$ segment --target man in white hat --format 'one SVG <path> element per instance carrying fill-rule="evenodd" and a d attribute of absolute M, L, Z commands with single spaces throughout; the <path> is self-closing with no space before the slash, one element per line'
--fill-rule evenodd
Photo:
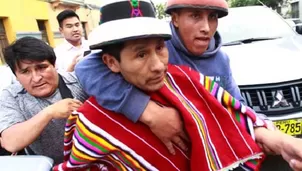
<path fill-rule="evenodd" d="M 123 116 L 108 110 L 99 105 L 94 97 L 89 98 L 80 109 L 72 114 L 67 123 L 65 142 L 65 162 L 56 168 L 67 170 L 82 167 L 97 166 L 105 167 L 110 170 L 230 170 L 239 166 L 244 170 L 257 170 L 262 153 L 255 141 L 282 155 L 287 161 L 300 164 L 302 156 L 301 145 L 301 140 L 292 137 L 273 130 L 266 129 L 267 124 L 262 120 L 250 109 L 243 105 L 209 78 L 187 67 L 168 64 L 168 52 L 165 41 L 171 37 L 171 32 L 168 25 L 163 21 L 156 19 L 150 1 L 133 1 L 120 0 L 106 3 L 102 8 L 103 21 L 101 25 L 92 32 L 91 50 L 102 50 L 99 59 L 103 61 L 113 74 L 119 74 L 130 84 L 136 87 L 150 96 L 152 100 L 161 106 L 169 106 L 177 109 L 180 114 L 177 119 L 181 117 L 184 123 L 184 128 L 191 141 L 187 143 L 189 150 L 176 148 L 176 155 L 171 155 L 165 147 L 146 125 L 140 122 L 134 124 Z M 186 135 L 180 135 L 182 140 L 186 139 Z"/>
<path fill-rule="evenodd" d="M 212 77 L 221 86 L 237 99 L 242 101 L 240 91 L 233 78 L 229 63 L 229 57 L 220 49 L 221 45 L 221 37 L 217 31 L 218 19 L 228 14 L 228 7 L 225 0 L 168 0 L 167 13 L 171 14 L 172 18 L 170 25 L 172 32 L 172 39 L 166 42 L 167 47 L 170 55 L 169 63 L 179 65 L 186 65 L 203 74 Z M 99 54 L 96 53 L 89 56 L 75 67 L 76 74 L 84 89 L 87 93 L 96 97 L 99 104 L 108 109 L 123 114 L 133 122 L 142 121 L 147 124 L 150 128 L 163 142 L 172 153 L 174 153 L 173 144 L 181 144 L 181 148 L 186 148 L 179 136 L 183 134 L 183 130 L 180 130 L 182 122 L 177 119 L 178 112 L 175 109 L 167 107 L 161 107 L 151 100 L 149 96 L 127 82 L 118 74 L 113 74 L 103 62 L 99 58 Z M 110 31 L 105 34 L 117 34 Z M 154 25 L 148 29 L 155 29 Z M 165 119 L 161 118 L 165 115 Z"/>

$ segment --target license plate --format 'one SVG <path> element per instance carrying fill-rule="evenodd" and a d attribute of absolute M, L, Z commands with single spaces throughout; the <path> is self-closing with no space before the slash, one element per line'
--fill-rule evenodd
<path fill-rule="evenodd" d="M 302 124 L 302 120 L 300 119 L 290 119 L 292 120 L 288 120 L 276 121 L 274 122 L 275 126 L 281 131 L 289 135 L 295 136 L 296 135 L 301 135 L 302 129 L 301 131 Z"/>

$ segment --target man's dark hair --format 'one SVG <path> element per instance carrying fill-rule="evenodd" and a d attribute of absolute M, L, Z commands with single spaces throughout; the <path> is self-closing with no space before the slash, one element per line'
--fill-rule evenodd
<path fill-rule="evenodd" d="M 5 47 L 4 53 L 4 57 L 5 61 L 15 75 L 16 67 L 17 66 L 19 66 L 20 62 L 24 60 L 35 61 L 41 62 L 46 60 L 54 66 L 55 66 L 56 57 L 53 48 L 48 45 L 43 41 L 39 39 L 32 37 L 24 37 L 20 39 L 19 39 L 6 48 Z"/>
<path fill-rule="evenodd" d="M 118 44 L 114 44 L 108 45 L 102 48 L 102 54 L 101 52 L 102 56 L 104 54 L 108 54 L 112 56 L 120 62 L 121 58 L 120 59 L 120 54 L 124 47 L 124 43 L 116 43 Z"/>
<path fill-rule="evenodd" d="M 69 18 L 76 17 L 80 20 L 79 16 L 72 10 L 65 10 L 61 12 L 57 15 L 57 20 L 60 27 L 62 28 L 62 24 L 65 19 Z"/>

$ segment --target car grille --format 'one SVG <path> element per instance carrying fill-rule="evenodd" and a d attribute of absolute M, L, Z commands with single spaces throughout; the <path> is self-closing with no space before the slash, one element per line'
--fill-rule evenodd
<path fill-rule="evenodd" d="M 296 112 L 302 110 L 302 105 L 301 101 L 302 97 L 302 79 L 299 80 L 288 82 L 270 84 L 251 86 L 240 86 L 242 96 L 245 100 L 246 104 L 255 110 L 256 112 L 261 113 L 268 115 L 278 115 L 291 113 Z"/>

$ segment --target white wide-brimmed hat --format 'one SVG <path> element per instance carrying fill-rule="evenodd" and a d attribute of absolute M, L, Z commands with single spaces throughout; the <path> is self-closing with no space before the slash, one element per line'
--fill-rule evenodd
<path fill-rule="evenodd" d="M 90 46 L 91 50 L 101 49 L 105 46 L 112 44 L 120 43 L 129 40 L 144 38 L 155 37 L 162 37 L 166 39 L 171 39 L 171 30 L 168 23 L 163 20 L 157 19 L 155 15 L 155 10 L 153 5 L 150 0 L 104 0 L 101 9 L 101 18 L 100 25 L 91 32 L 88 39 Z"/>

